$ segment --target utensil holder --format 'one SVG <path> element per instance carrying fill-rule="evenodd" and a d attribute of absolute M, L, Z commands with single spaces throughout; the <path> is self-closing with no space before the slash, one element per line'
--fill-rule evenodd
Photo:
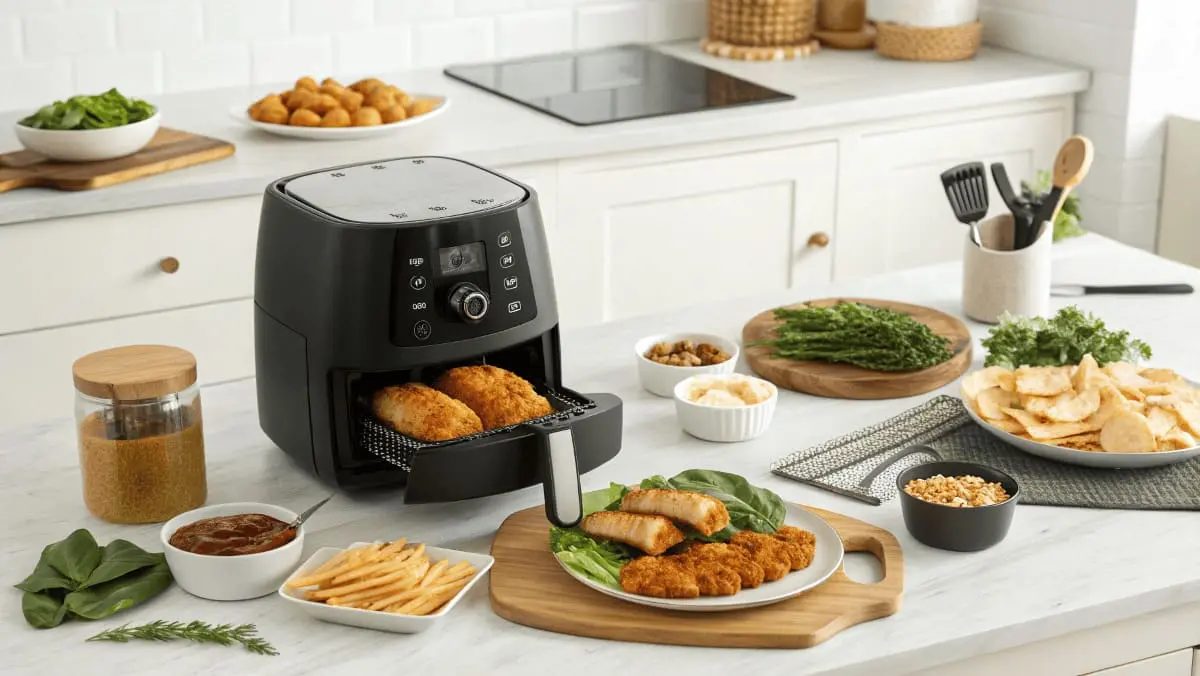
<path fill-rule="evenodd" d="M 1050 305 L 1052 228 L 1049 222 L 1041 224 L 1037 240 L 1032 245 L 1016 251 L 1012 251 L 1013 229 L 1011 214 L 1003 214 L 986 219 L 978 224 L 983 247 L 976 246 L 967 234 L 964 238 L 962 297 L 964 314 L 974 320 L 991 324 L 998 323 L 1000 315 L 1005 312 L 1023 316 L 1048 316 Z"/>

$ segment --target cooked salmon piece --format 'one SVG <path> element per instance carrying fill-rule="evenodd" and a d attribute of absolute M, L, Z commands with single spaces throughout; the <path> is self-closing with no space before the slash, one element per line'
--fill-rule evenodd
<path fill-rule="evenodd" d="M 718 499 L 698 492 L 667 489 L 646 489 L 630 491 L 622 500 L 620 510 L 624 512 L 660 515 L 688 525 L 707 537 L 729 525 L 730 517 L 726 506 Z"/>
<path fill-rule="evenodd" d="M 684 535 L 667 517 L 615 511 L 601 511 L 587 515 L 580 524 L 580 528 L 589 535 L 621 542 L 637 548 L 650 555 L 658 555 L 684 540 Z"/>

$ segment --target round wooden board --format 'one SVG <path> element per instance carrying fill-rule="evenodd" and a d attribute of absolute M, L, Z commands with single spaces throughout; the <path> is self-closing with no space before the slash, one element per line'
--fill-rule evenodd
<path fill-rule="evenodd" d="M 952 381 L 964 373 L 972 362 L 972 340 L 966 326 L 955 317 L 934 309 L 895 301 L 852 298 L 829 298 L 798 303 L 787 307 L 828 306 L 841 302 L 854 302 L 893 310 L 910 316 L 950 340 L 953 358 L 932 368 L 907 372 L 886 372 L 872 371 L 850 365 L 813 361 L 795 361 L 771 357 L 771 348 L 767 346 L 743 347 L 747 364 L 756 374 L 782 388 L 825 397 L 853 399 L 887 399 L 914 396 L 932 391 Z M 773 337 L 774 328 L 781 323 L 775 318 L 773 308 L 755 316 L 743 327 L 743 346 Z"/>

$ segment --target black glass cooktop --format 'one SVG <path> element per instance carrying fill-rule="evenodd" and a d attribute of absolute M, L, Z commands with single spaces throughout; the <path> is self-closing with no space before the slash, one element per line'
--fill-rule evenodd
<path fill-rule="evenodd" d="M 576 125 L 583 126 L 744 105 L 791 100 L 795 97 L 638 45 L 627 45 L 591 51 L 539 56 L 497 63 L 450 66 L 445 71 L 446 75 Z"/>

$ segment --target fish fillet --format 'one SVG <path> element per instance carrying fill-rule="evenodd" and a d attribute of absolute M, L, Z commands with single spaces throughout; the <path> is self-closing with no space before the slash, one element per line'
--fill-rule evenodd
<path fill-rule="evenodd" d="M 602 511 L 590 514 L 581 521 L 580 528 L 590 535 L 620 542 L 630 545 L 652 555 L 658 555 L 684 540 L 684 534 L 667 518 L 663 516 L 611 511 Z"/>
<path fill-rule="evenodd" d="M 661 515 L 690 526 L 704 535 L 709 536 L 729 525 L 730 517 L 724 503 L 713 497 L 698 492 L 663 489 L 633 490 L 623 498 L 620 507 L 621 512 Z"/>

